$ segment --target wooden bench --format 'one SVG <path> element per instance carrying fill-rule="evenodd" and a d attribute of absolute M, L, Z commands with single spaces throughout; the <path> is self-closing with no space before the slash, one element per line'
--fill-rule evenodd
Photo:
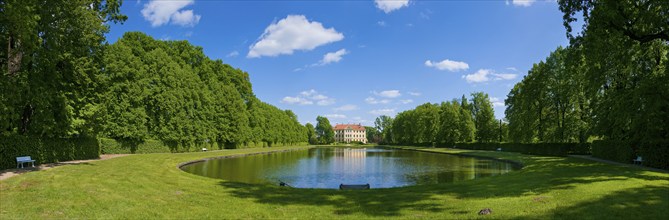
<path fill-rule="evenodd" d="M 24 168 L 23 164 L 28 162 L 32 163 L 32 167 L 34 167 L 34 164 L 35 160 L 32 160 L 30 156 L 24 156 L 20 157 L 16 157 L 17 164 L 17 168 L 19 168 L 19 164 L 21 168 Z"/>
<path fill-rule="evenodd" d="M 344 184 L 340 184 L 339 189 L 342 190 L 353 190 L 366 189 L 370 189 L 370 184 L 347 184 L 349 185 Z"/>
<path fill-rule="evenodd" d="M 643 160 L 641 156 L 637 156 L 637 158 L 633 160 L 633 164 L 637 164 L 642 165 Z"/>

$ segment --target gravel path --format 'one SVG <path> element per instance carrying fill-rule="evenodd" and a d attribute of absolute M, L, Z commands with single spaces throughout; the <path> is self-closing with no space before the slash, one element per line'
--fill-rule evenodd
<path fill-rule="evenodd" d="M 29 172 L 44 170 L 50 169 L 56 167 L 70 164 L 74 164 L 90 162 L 95 161 L 111 159 L 113 158 L 127 156 L 131 154 L 103 154 L 105 155 L 100 155 L 100 159 L 82 160 L 67 161 L 63 162 L 43 164 L 39 165 L 35 167 L 30 167 L 30 164 L 23 164 L 27 167 L 20 169 L 12 169 L 0 170 L 0 181 L 18 175 Z"/>

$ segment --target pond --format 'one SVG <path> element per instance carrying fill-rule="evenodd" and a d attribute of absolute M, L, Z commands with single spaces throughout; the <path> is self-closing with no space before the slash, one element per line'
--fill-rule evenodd
<path fill-rule="evenodd" d="M 198 175 L 245 183 L 264 183 L 277 184 L 284 182 L 293 187 L 302 188 L 339 188 L 339 184 L 370 184 L 371 188 L 384 188 L 454 182 L 503 174 L 519 168 L 516 164 L 495 160 L 416 151 L 373 148 L 312 148 L 308 150 L 303 150 L 214 159 L 190 164 L 180 167 L 184 171 Z"/>

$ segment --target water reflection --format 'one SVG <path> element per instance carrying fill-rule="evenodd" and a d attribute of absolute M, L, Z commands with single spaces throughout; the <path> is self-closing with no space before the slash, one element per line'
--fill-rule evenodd
<path fill-rule="evenodd" d="M 305 188 L 338 188 L 339 184 L 370 184 L 372 188 L 385 188 L 412 185 L 432 184 L 459 181 L 502 174 L 515 169 L 513 164 L 499 161 L 434 153 L 400 150 L 393 150 L 373 148 L 365 149 L 335 148 L 314 148 L 307 150 L 255 155 L 242 157 L 209 160 L 182 167 L 184 171 L 204 176 L 247 183 L 276 183 L 283 181 L 294 187 Z"/>

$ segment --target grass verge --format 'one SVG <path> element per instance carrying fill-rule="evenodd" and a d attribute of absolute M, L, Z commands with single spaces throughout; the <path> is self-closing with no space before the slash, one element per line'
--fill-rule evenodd
<path fill-rule="evenodd" d="M 130 218 L 134 219 L 157 218 L 191 219 L 212 218 L 343 218 L 347 219 L 380 218 L 476 219 L 480 218 L 507 219 L 663 219 L 669 216 L 669 174 L 643 170 L 638 168 L 618 166 L 575 158 L 547 157 L 524 155 L 515 153 L 423 148 L 410 149 L 482 156 L 517 161 L 525 165 L 523 169 L 503 175 L 455 183 L 360 191 L 284 188 L 272 185 L 254 185 L 218 180 L 190 174 L 177 169 L 177 164 L 204 158 L 278 150 L 305 149 L 309 147 L 277 147 L 176 154 L 154 154 L 134 155 L 102 161 L 64 166 L 48 170 L 28 173 L 0 181 L 0 219 L 87 218 Z M 476 213 L 483 208 L 491 208 L 493 214 L 481 216 Z"/>

